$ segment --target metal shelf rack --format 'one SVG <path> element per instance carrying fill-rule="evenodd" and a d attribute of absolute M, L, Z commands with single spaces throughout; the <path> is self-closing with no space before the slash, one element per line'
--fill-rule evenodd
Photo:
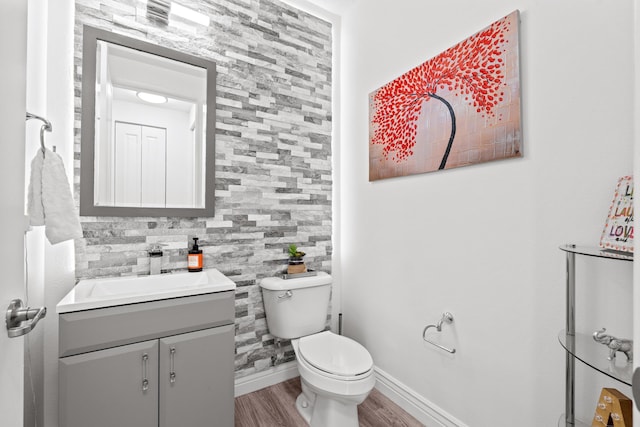
<path fill-rule="evenodd" d="M 575 256 L 579 255 L 625 261 L 633 261 L 633 254 L 624 253 L 600 249 L 600 248 L 568 244 L 559 247 L 566 252 L 566 329 L 559 332 L 559 341 L 566 351 L 566 365 L 565 414 L 561 418 L 558 425 L 564 427 L 570 427 L 587 425 L 575 418 L 575 360 L 578 359 L 586 365 L 627 385 L 631 385 L 632 366 L 619 367 L 614 364 L 606 364 L 606 355 L 598 354 L 604 347 L 600 346 L 588 337 L 581 334 L 576 334 L 575 325 Z"/>

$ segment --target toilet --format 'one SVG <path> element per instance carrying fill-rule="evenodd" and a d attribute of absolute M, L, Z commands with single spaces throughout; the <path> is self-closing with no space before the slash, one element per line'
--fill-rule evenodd
<path fill-rule="evenodd" d="M 296 356 L 301 380 L 302 392 L 296 400 L 296 408 L 311 427 L 358 427 L 357 405 L 363 402 L 375 385 L 375 379 L 372 359 L 365 347 L 351 339 L 325 330 L 332 282 L 331 276 L 321 271 L 315 276 L 287 279 L 272 277 L 262 279 L 260 283 L 262 290 L 267 323 L 270 332 L 275 338 L 290 339 Z"/>

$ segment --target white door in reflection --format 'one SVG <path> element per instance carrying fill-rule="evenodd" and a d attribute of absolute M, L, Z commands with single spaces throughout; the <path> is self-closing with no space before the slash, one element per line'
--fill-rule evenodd
<path fill-rule="evenodd" d="M 129 123 L 115 122 L 115 131 L 114 197 L 116 206 L 151 207 L 166 207 L 166 173 L 167 133 L 166 129 L 162 128 Z"/>
<path fill-rule="evenodd" d="M 206 69 L 98 40 L 96 60 L 95 137 L 93 142 L 94 152 L 94 205 L 109 207 L 168 208 L 202 209 L 205 205 L 206 149 Z"/>

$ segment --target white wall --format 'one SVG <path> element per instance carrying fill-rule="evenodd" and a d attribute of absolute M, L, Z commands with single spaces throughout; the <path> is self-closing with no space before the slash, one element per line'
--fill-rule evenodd
<path fill-rule="evenodd" d="M 633 137 L 633 0 L 610 2 L 595 0 L 514 0 L 471 1 L 359 0 L 342 16 L 341 55 L 341 123 L 338 156 L 340 242 L 335 255 L 339 261 L 345 334 L 362 342 L 370 351 L 377 366 L 430 402 L 469 426 L 554 426 L 564 408 L 564 354 L 555 337 L 564 326 L 565 275 L 564 254 L 556 248 L 567 242 L 597 246 L 617 178 L 632 173 Z M 368 183 L 368 93 L 516 9 L 521 11 L 521 62 L 524 158 Z M 631 265 L 579 262 L 578 329 L 589 333 L 592 327 L 606 326 L 612 334 L 631 336 Z M 610 384 L 590 371 L 579 371 L 579 415 L 590 420 L 601 387 Z M 422 327 L 438 320 L 444 310 L 455 315 L 454 325 L 444 328 L 441 339 L 459 350 L 451 357 L 421 341 Z M 612 291 L 592 292 L 598 285 Z"/>
<path fill-rule="evenodd" d="M 73 160 L 74 137 L 73 132 L 74 112 L 73 89 L 73 52 L 74 4 L 72 0 L 55 1 L 55 7 L 48 7 L 47 46 L 47 69 L 46 116 L 52 123 L 54 130 L 47 138 L 50 145 L 55 145 L 64 162 L 69 182 L 73 182 L 73 168 L 78 166 L 79 160 Z M 45 239 L 45 304 L 50 312 L 44 320 L 45 334 L 44 367 L 45 371 L 44 386 L 44 426 L 57 427 L 58 401 L 58 322 L 55 306 L 75 284 L 75 272 L 74 241 L 67 241 L 52 246 Z"/>
<path fill-rule="evenodd" d="M 634 75 L 638 76 L 640 69 L 640 39 L 640 0 L 634 0 L 634 41 L 635 39 L 634 54 L 635 62 Z M 640 270 L 636 263 L 634 263 L 634 296 L 633 300 L 634 308 L 634 325 L 640 325 Z M 634 103 L 634 110 L 633 117 L 637 118 L 640 113 L 640 80 L 637 76 L 635 80 Z M 634 131 L 634 158 L 637 159 L 640 154 L 640 124 L 636 119 Z M 640 328 L 634 328 L 634 354 L 640 354 Z M 637 409 L 640 404 L 637 400 L 634 406 L 634 427 L 640 427 L 640 410 Z M 640 176 L 640 162 L 634 162 L 634 174 L 636 177 Z M 638 198 L 634 199 L 634 211 L 640 211 L 640 202 Z M 638 362 L 638 357 L 636 357 L 634 363 L 636 370 L 640 365 Z"/>
<path fill-rule="evenodd" d="M 46 32 L 41 30 L 47 28 L 47 3 L 43 0 L 29 0 L 28 5 L 27 40 L 26 111 L 46 117 Z M 40 326 L 25 336 L 25 393 L 24 397 L 25 427 L 44 425 L 43 397 L 44 387 L 44 327 Z M 44 243 L 45 239 L 44 227 L 34 227 L 26 235 L 25 243 L 26 251 L 26 305 L 33 307 L 44 306 Z M 30 162 L 40 148 L 40 129 L 43 124 L 40 120 L 31 120 L 26 122 L 25 147 L 25 194 L 27 190 L 31 171 Z M 45 138 L 49 139 L 50 133 L 45 133 Z M 48 139 L 45 144 L 51 150 Z"/>

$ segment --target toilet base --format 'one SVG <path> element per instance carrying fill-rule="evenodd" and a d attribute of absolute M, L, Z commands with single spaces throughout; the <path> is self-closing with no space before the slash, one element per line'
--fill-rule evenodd
<path fill-rule="evenodd" d="M 313 407 L 314 407 L 304 394 L 305 393 L 301 393 L 296 400 L 296 408 L 298 412 L 306 422 L 308 424 L 310 424 Z"/>
<path fill-rule="evenodd" d="M 358 427 L 357 401 L 352 401 L 348 403 L 314 393 L 301 377 L 301 384 L 303 391 L 296 399 L 296 408 L 305 421 L 312 427 L 332 427 L 336 426 L 345 427 Z"/>

